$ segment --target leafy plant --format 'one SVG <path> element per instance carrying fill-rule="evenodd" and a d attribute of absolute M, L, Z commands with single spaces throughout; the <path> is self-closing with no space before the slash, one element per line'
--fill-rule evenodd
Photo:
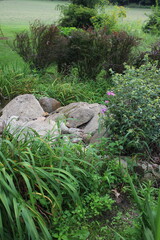
<path fill-rule="evenodd" d="M 109 48 L 110 41 L 108 36 L 100 34 L 98 32 L 87 30 L 89 31 L 83 31 L 79 30 L 81 31 L 73 31 L 70 36 L 70 40 L 68 46 L 68 53 L 67 58 L 62 59 L 62 70 L 65 66 L 67 68 L 71 68 L 72 66 L 76 66 L 78 70 L 78 74 L 81 79 L 87 78 L 88 79 L 95 79 L 97 75 L 101 71 L 104 57 L 104 53 L 105 51 L 106 55 Z"/>
<path fill-rule="evenodd" d="M 124 8 L 125 7 L 117 7 L 117 6 L 113 8 L 114 9 L 106 13 L 97 14 L 97 15 L 91 18 L 91 20 L 95 29 L 97 29 L 97 30 L 101 28 L 102 29 L 106 28 L 105 29 L 106 34 L 110 34 L 114 31 L 116 30 L 118 21 L 123 18 L 126 17 L 126 12 Z"/>
<path fill-rule="evenodd" d="M 149 63 L 144 64 L 138 69 L 131 67 L 127 67 L 124 75 L 115 74 L 112 79 L 115 85 L 115 91 L 107 92 L 106 107 L 105 111 L 106 115 L 106 125 L 108 130 L 111 137 L 115 141 L 119 140 L 123 142 L 123 146 L 124 152 L 128 154 L 138 152 L 155 153 L 159 151 L 160 136 L 159 125 L 160 121 L 159 102 L 159 89 L 160 73 L 156 66 Z"/>
<path fill-rule="evenodd" d="M 61 211 L 64 200 L 70 196 L 73 202 L 78 203 L 79 201 L 78 186 L 79 183 L 69 170 L 62 168 L 62 159 L 58 162 L 56 154 L 50 145 L 51 138 L 42 139 L 37 136 L 32 135 L 29 139 L 28 136 L 25 141 L 17 140 L 18 136 L 7 135 L 3 136 L 0 142 L 0 146 L 1 150 L 0 155 L 0 177 L 1 181 L 0 192 L 1 190 L 0 201 L 1 210 L 0 219 L 0 229 L 1 227 L 0 235 L 2 239 L 45 239 L 47 240 L 52 238 L 47 228 L 50 224 L 50 220 L 54 217 L 57 211 Z M 80 174 L 84 174 L 77 165 L 76 169 Z"/>
<path fill-rule="evenodd" d="M 100 73 L 103 67 L 108 74 L 110 68 L 117 72 L 122 72 L 124 69 L 124 62 L 128 61 L 131 54 L 132 48 L 138 44 L 138 39 L 129 35 L 125 32 L 113 32 L 112 34 L 108 35 L 105 28 L 99 30 L 93 30 L 89 29 L 86 31 L 75 31 L 71 32 L 69 40 L 67 53 L 66 58 L 59 59 L 59 70 L 63 72 L 67 72 L 72 66 L 76 66 L 78 70 L 78 74 L 81 79 L 91 79 L 95 80 L 97 75 Z M 125 55 L 123 54 L 125 51 Z"/>
<path fill-rule="evenodd" d="M 91 217 L 99 215 L 101 215 L 103 211 L 111 210 L 112 206 L 112 205 L 114 202 L 114 200 L 107 194 L 103 195 L 105 196 L 99 196 L 101 195 L 97 192 L 98 193 L 92 193 L 86 196 L 85 198 L 85 202 L 86 208 L 88 208 L 87 212 L 85 213 L 87 214 Z"/>
<path fill-rule="evenodd" d="M 131 187 L 131 191 L 132 193 L 138 208 L 141 214 L 142 228 L 142 236 L 144 240 L 159 240 L 160 238 L 160 190 L 159 192 L 158 201 L 157 199 L 157 204 L 153 206 L 152 207 L 151 202 L 149 202 L 150 195 L 148 194 L 144 196 L 142 197 L 144 198 L 139 197 L 138 195 L 135 187 L 130 176 L 128 175 L 129 182 Z M 142 186 L 141 187 L 142 189 Z M 153 202 L 152 203 L 153 205 Z"/>
<path fill-rule="evenodd" d="M 144 26 L 143 27 L 144 32 L 156 34 L 159 34 L 160 32 L 160 7 L 156 6 L 157 7 L 152 8 L 153 13 L 150 15 L 149 16 L 149 20 L 147 21 L 146 22 Z"/>
<path fill-rule="evenodd" d="M 122 73 L 124 70 L 125 69 L 124 64 L 126 63 L 130 64 L 132 58 L 131 57 L 133 53 L 132 51 L 134 47 L 138 46 L 140 39 L 137 38 L 128 34 L 128 33 L 124 31 L 119 31 L 121 32 L 114 32 L 110 35 L 111 47 L 109 52 L 110 53 L 106 55 L 104 66 L 105 69 L 107 74 L 109 73 L 109 69 L 111 69 L 115 72 L 118 73 Z M 124 53 L 125 51 L 125 55 Z"/>
<path fill-rule="evenodd" d="M 152 47 L 151 51 L 147 53 L 149 58 L 153 60 L 153 61 L 157 61 L 157 67 L 160 68 L 160 41 L 157 41 L 156 43 L 152 45 Z"/>
<path fill-rule="evenodd" d="M 60 21 L 60 25 L 64 27 L 69 27 L 84 28 L 86 29 L 92 26 L 93 26 L 91 19 L 92 17 L 96 15 L 96 11 L 93 9 L 83 6 L 74 4 L 70 4 L 69 7 L 64 8 L 63 11 L 63 16 Z"/>
<path fill-rule="evenodd" d="M 65 55 L 66 38 L 60 35 L 59 29 L 54 25 L 45 25 L 39 22 L 40 21 L 36 21 L 32 24 L 30 24 L 30 32 L 27 32 L 17 33 L 13 44 L 13 49 L 22 57 L 24 61 L 28 63 L 31 69 L 42 70 L 46 69 L 49 66 L 54 63 L 56 56 L 57 52 L 61 47 L 61 55 L 62 53 Z"/>

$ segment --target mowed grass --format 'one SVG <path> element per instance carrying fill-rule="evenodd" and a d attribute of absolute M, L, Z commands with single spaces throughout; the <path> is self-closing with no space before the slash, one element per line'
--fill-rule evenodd
<path fill-rule="evenodd" d="M 30 23 L 34 22 L 37 19 L 45 23 L 57 23 L 58 20 L 60 16 L 60 12 L 57 7 L 58 4 L 67 4 L 67 2 L 57 1 L 31 1 L 15 0 L 17 1 L 11 0 L 3 0 L 5 1 L 0 1 L 0 26 L 2 30 L 4 35 L 7 39 L 8 42 L 10 42 L 14 39 L 15 33 L 23 31 L 28 29 Z M 24 65 L 24 63 L 22 59 L 14 52 L 9 47 L 5 40 L 0 40 L 0 65 L 10 65 L 10 64 L 18 66 L 19 65 Z"/>
<path fill-rule="evenodd" d="M 0 1 L 0 23 L 1 25 L 5 25 L 9 24 L 10 26 L 21 25 L 28 25 L 29 22 L 33 22 L 36 18 L 46 23 L 54 23 L 58 20 L 60 16 L 60 12 L 58 8 L 56 6 L 60 4 L 63 5 L 68 3 L 64 1 L 28 1 L 10 0 L 6 0 L 4 1 Z"/>
<path fill-rule="evenodd" d="M 65 5 L 69 3 L 66 1 L 57 1 L 41 0 L 43 1 L 35 0 L 5 0 L 0 2 L 0 26 L 2 30 L 4 35 L 8 40 L 9 43 L 14 39 L 15 33 L 20 32 L 29 28 L 29 23 L 33 22 L 37 19 L 46 24 L 51 23 L 57 24 L 59 19 L 61 15 L 60 8 L 59 10 L 58 5 Z M 14 52 L 10 49 L 5 40 L 0 40 L 0 65 L 11 65 L 9 64 L 16 65 L 24 65 L 23 60 Z M 127 16 L 122 22 L 122 28 L 129 22 L 136 22 L 140 25 L 145 21 L 147 17 L 145 14 L 148 14 L 152 11 L 149 9 L 136 9 L 126 8 Z M 105 9 L 110 11 L 111 7 Z"/>

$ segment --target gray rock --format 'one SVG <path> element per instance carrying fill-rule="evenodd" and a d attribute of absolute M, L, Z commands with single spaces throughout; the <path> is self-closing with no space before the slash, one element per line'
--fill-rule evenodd
<path fill-rule="evenodd" d="M 33 95 L 29 94 L 26 94 L 18 96 L 9 102 L 2 110 L 2 114 L 1 119 L 6 121 L 8 119 L 13 116 L 17 116 L 22 119 L 28 120 L 35 119 L 43 115 L 44 112 L 38 101 Z"/>
<path fill-rule="evenodd" d="M 101 109 L 105 107 L 104 106 L 96 103 L 94 104 L 90 104 L 90 109 L 94 112 L 94 116 L 84 128 L 84 133 L 88 133 L 93 135 L 95 133 L 99 130 L 97 129 L 100 129 L 103 124 L 103 122 L 100 117 L 102 116 L 102 114 Z"/>
<path fill-rule="evenodd" d="M 68 115 L 68 120 L 66 125 L 71 128 L 76 128 L 82 125 L 87 123 L 88 122 L 93 118 L 94 114 L 94 112 L 88 108 L 85 108 L 81 107 L 77 109 L 76 109 L 70 113 Z"/>
<path fill-rule="evenodd" d="M 87 123 L 88 122 L 93 118 L 94 114 L 93 110 L 90 109 L 90 104 L 83 102 L 79 102 L 77 103 L 72 103 L 64 107 L 62 107 L 56 110 L 56 113 L 55 113 L 49 117 L 52 119 L 58 119 L 64 116 L 66 120 L 67 118 L 67 124 L 66 122 L 67 127 L 72 128 L 76 128 L 82 125 Z"/>
<path fill-rule="evenodd" d="M 97 103 L 91 104 L 84 102 L 80 102 L 72 103 L 64 107 L 60 107 L 56 109 L 60 104 L 59 102 L 51 98 L 42 98 L 39 103 L 33 95 L 28 94 L 18 96 L 14 99 L 3 108 L 3 114 L 0 120 L 0 133 L 4 130 L 1 122 L 5 120 L 7 124 L 10 122 L 8 129 L 12 133 L 17 132 L 17 134 L 23 131 L 22 136 L 26 133 L 30 132 L 35 131 L 41 136 L 45 135 L 49 132 L 53 132 L 53 129 L 56 125 L 56 136 L 59 134 L 67 134 L 69 139 L 73 142 L 77 142 L 82 141 L 88 144 L 91 143 L 98 142 L 102 137 L 107 136 L 105 130 L 103 121 L 101 117 L 103 115 L 101 110 L 106 106 L 101 105 Z M 51 114 L 47 114 L 43 111 L 50 112 L 55 112 Z M 55 109 L 53 106 L 53 100 L 55 103 Z M 40 103 L 43 105 L 44 111 L 41 107 Z M 13 117 L 16 115 L 18 117 Z M 57 122 L 57 125 L 54 123 Z M 58 124 L 59 130 L 57 127 Z"/>
<path fill-rule="evenodd" d="M 70 133 L 69 137 L 72 138 L 81 138 L 82 140 L 83 136 L 83 130 L 82 129 L 74 128 L 69 128 L 69 135 Z"/>
<path fill-rule="evenodd" d="M 69 134 L 69 128 L 64 124 L 66 123 L 62 122 L 60 124 L 60 129 L 62 134 Z"/>
<path fill-rule="evenodd" d="M 81 134 L 83 133 L 83 130 L 78 128 L 68 128 L 69 131 L 67 132 L 70 134 L 78 134 L 76 135 Z"/>
<path fill-rule="evenodd" d="M 60 108 L 61 104 L 60 102 L 55 99 L 47 97 L 42 97 L 44 98 L 39 99 L 39 102 L 45 112 L 51 113 L 52 112 L 59 108 Z"/>
<path fill-rule="evenodd" d="M 106 129 L 102 128 L 104 129 L 99 130 L 98 129 L 90 139 L 90 143 L 102 142 L 101 141 L 102 137 L 107 137 Z"/>
<path fill-rule="evenodd" d="M 2 120 L 0 120 L 0 134 L 2 134 L 5 126 L 5 122 Z"/>
<path fill-rule="evenodd" d="M 66 132 L 66 133 L 73 134 L 72 130 L 69 129 L 78 129 L 78 126 L 82 131 L 83 129 L 83 140 L 85 143 L 89 143 L 89 142 L 93 143 L 97 141 L 99 141 L 100 138 L 104 136 L 106 137 L 107 135 L 104 127 L 104 123 L 101 117 L 103 115 L 101 110 L 106 106 L 102 105 L 101 105 L 97 103 L 93 104 L 89 104 L 85 102 L 79 102 L 75 103 L 72 103 L 64 107 L 62 107 L 56 110 L 56 113 L 53 114 L 48 117 L 56 121 L 63 118 L 67 120 L 66 124 L 68 128 Z M 81 136 L 79 133 L 77 135 L 79 134 L 81 138 Z"/>
<path fill-rule="evenodd" d="M 40 117 L 35 120 L 27 121 L 23 121 L 23 120 L 18 118 L 18 116 L 13 116 L 9 118 L 6 123 L 7 125 L 6 127 L 11 134 L 13 134 L 18 137 L 18 140 L 24 139 L 28 134 L 30 135 L 34 135 L 34 131 L 40 135 L 42 137 L 47 135 L 48 134 L 49 134 L 55 137 L 59 135 L 57 125 L 54 121 L 50 120 L 50 121 L 44 117 Z"/>

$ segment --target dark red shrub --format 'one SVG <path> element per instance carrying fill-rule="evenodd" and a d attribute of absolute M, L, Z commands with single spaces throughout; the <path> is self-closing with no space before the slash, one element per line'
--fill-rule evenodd
<path fill-rule="evenodd" d="M 67 43 L 66 42 L 66 38 L 61 35 L 59 29 L 54 25 L 45 25 L 39 22 L 40 21 L 35 21 L 34 23 L 30 25 L 30 32 L 24 32 L 16 34 L 16 37 L 14 41 L 14 50 L 23 58 L 25 62 L 29 63 L 31 69 L 42 70 L 46 69 L 49 66 L 54 63 L 56 58 L 56 54 L 60 54 L 58 51 L 59 47 L 60 48 L 64 50 Z M 63 51 L 61 51 L 62 55 Z"/>

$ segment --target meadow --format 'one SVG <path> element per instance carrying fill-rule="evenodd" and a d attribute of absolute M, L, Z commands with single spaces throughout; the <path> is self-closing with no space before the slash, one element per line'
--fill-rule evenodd
<path fill-rule="evenodd" d="M 153 12 L 148 8 L 122 8 L 115 6 L 106 6 L 103 11 L 110 14 L 105 21 L 106 26 L 94 25 L 95 32 L 66 27 L 59 27 L 56 44 L 60 47 L 58 52 L 53 52 L 56 58 L 43 69 L 38 68 L 34 61 L 33 55 L 42 49 L 46 49 L 40 57 L 47 62 L 50 49 L 47 44 L 43 45 L 43 33 L 40 47 L 34 48 L 34 41 L 30 37 L 30 25 L 36 20 L 41 20 L 37 25 L 33 25 L 33 34 L 40 29 L 44 29 L 50 34 L 49 24 L 58 25 L 62 16 L 59 5 L 69 6 L 68 1 L 28 0 L 2 0 L 0 4 L 0 28 L 2 32 L 0 40 L 0 104 L 0 110 L 9 101 L 18 95 L 28 93 L 34 94 L 38 100 L 42 96 L 52 97 L 60 101 L 62 106 L 74 102 L 82 101 L 84 102 L 105 104 L 103 120 L 108 137 L 87 146 L 82 142 L 75 144 L 67 141 L 60 135 L 52 145 L 52 136 L 42 137 L 35 133 L 24 141 L 19 141 L 17 135 L 11 134 L 6 129 L 0 137 L 0 239 L 7 240 L 109 240 L 160 240 L 160 199 L 159 186 L 160 182 L 159 171 L 160 127 L 159 95 L 160 75 L 160 60 L 155 57 L 152 43 L 158 42 L 156 50 L 160 52 L 159 38 L 158 34 L 144 32 L 142 28 L 148 18 L 146 14 Z M 29 30 L 30 46 L 31 53 L 28 61 L 19 54 L 12 41 L 17 43 L 16 36 L 22 37 L 24 32 Z M 150 56 L 144 55 L 147 50 Z M 126 17 L 120 15 L 126 12 Z"/>

